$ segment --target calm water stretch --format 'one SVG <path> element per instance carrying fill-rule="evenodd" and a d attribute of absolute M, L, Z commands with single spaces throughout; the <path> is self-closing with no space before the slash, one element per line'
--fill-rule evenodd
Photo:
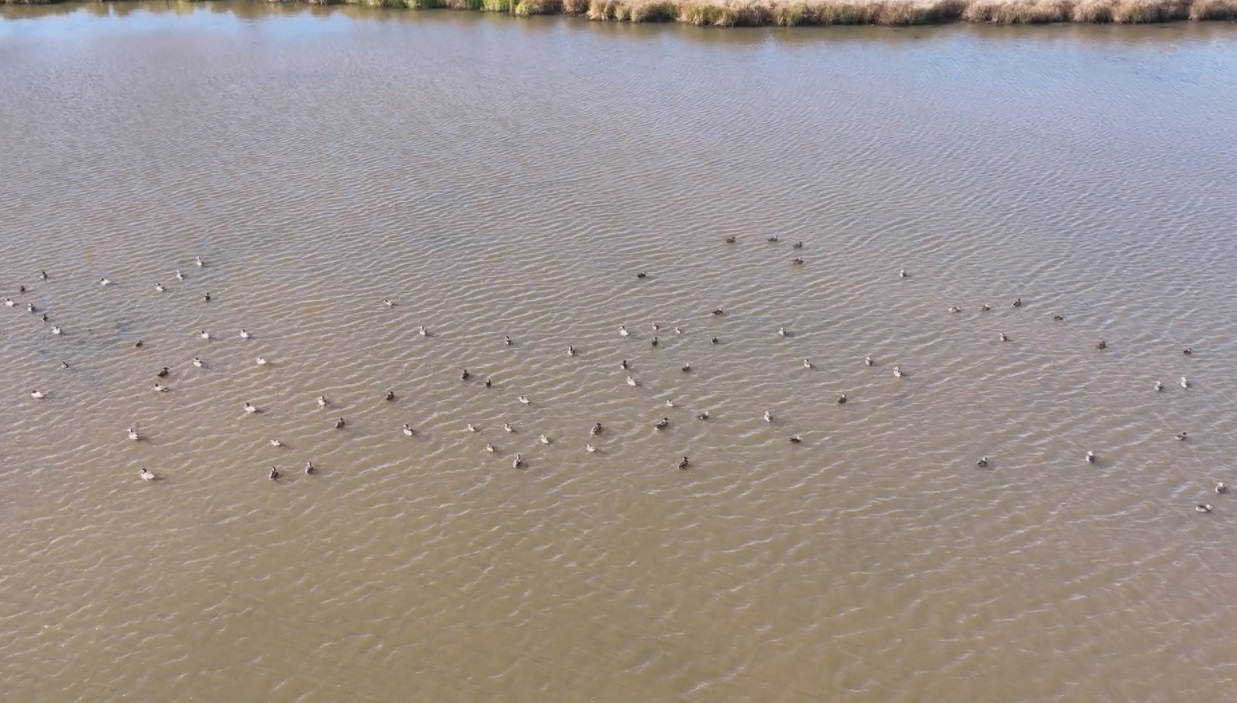
<path fill-rule="evenodd" d="M 1237 496 L 1214 493 L 1216 481 L 1237 483 L 1235 166 L 1237 58 L 1234 27 L 715 31 L 490 16 L 210 4 L 3 10 L 0 36 L 0 298 L 0 451 L 0 685 L 9 701 L 1226 701 L 1237 670 L 1237 626 L 1227 614 L 1236 576 Z"/>

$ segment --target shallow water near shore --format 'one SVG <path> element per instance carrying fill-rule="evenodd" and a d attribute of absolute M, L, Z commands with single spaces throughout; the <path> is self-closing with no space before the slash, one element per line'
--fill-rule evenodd
<path fill-rule="evenodd" d="M 717 31 L 562 20 L 215 3 L 0 9 L 0 275 L 0 359 L 0 590 L 0 685 L 14 700 L 355 701 L 1221 701 L 1237 668 L 1237 627 L 1222 615 L 1237 569 L 1226 548 L 1237 528 L 1237 498 L 1213 493 L 1215 481 L 1237 482 L 1235 242 L 1236 29 L 1222 25 Z"/>

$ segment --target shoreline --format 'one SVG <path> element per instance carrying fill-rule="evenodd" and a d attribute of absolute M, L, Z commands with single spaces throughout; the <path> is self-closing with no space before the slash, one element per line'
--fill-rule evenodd
<path fill-rule="evenodd" d="M 965 23 L 1012 25 L 1041 24 L 1145 24 L 1174 22 L 1237 21 L 1237 0 L 267 0 L 264 4 L 323 6 L 355 6 L 390 9 L 479 11 L 525 17 L 537 15 L 564 15 L 602 22 L 651 23 L 678 23 L 702 27 L 817 26 L 908 26 Z M 23 6 L 61 4 L 75 0 L 0 0 L 0 6 Z M 177 4 L 193 4 L 211 0 L 175 0 Z M 88 4 L 110 5 L 110 0 L 92 0 Z"/>

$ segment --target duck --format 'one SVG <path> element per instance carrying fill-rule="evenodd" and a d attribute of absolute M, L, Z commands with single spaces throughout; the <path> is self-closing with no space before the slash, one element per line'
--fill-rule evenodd
<path fill-rule="evenodd" d="M 893 375 L 898 378 L 904 377 L 904 373 L 899 366 L 895 366 L 893 370 Z"/>
<path fill-rule="evenodd" d="M 105 287 L 111 285 L 111 281 L 107 278 L 103 276 L 100 280 L 100 285 Z"/>
<path fill-rule="evenodd" d="M 418 334 L 423 337 L 427 337 L 427 338 L 431 336 L 431 334 L 427 328 L 423 325 L 418 327 Z"/>
<path fill-rule="evenodd" d="M 491 379 L 487 379 L 484 381 L 484 385 L 487 389 L 492 387 L 493 383 Z"/>
<path fill-rule="evenodd" d="M 569 357 L 573 357 L 577 355 L 577 351 L 573 345 L 568 345 L 567 350 L 567 354 Z"/>
<path fill-rule="evenodd" d="M 838 398 L 836 402 L 838 403 L 836 404 L 843 404 L 847 403 L 847 398 L 846 394 L 841 394 Z"/>
<path fill-rule="evenodd" d="M 155 383 L 152 389 L 158 392 L 167 392 L 171 389 L 165 385 L 159 383 Z"/>
<path fill-rule="evenodd" d="M 141 438 L 139 434 L 135 428 L 131 427 L 127 429 L 127 435 L 130 440 L 135 441 L 139 441 Z"/>
<path fill-rule="evenodd" d="M 247 414 L 255 414 L 258 412 L 258 408 L 247 401 L 244 405 L 244 412 Z"/>
<path fill-rule="evenodd" d="M 1183 355 L 1187 356 L 1191 356 L 1193 352 L 1191 347 L 1187 347 L 1182 350 Z"/>
<path fill-rule="evenodd" d="M 7 307 L 14 307 L 16 303 L 10 298 L 5 298 L 4 305 Z"/>
<path fill-rule="evenodd" d="M 504 423 L 503 428 L 505 432 L 512 433 L 516 431 L 514 427 L 509 423 Z"/>
<path fill-rule="evenodd" d="M 899 271 L 899 277 L 904 279 L 909 277 L 909 274 L 905 268 L 901 268 Z"/>
<path fill-rule="evenodd" d="M 652 322 L 650 326 L 652 330 L 656 332 L 660 330 L 660 324 L 656 322 Z"/>
<path fill-rule="evenodd" d="M 1018 308 L 1023 307 L 1023 300 L 1019 297 L 1014 300 L 1011 307 Z"/>
<path fill-rule="evenodd" d="M 1095 346 L 1096 349 L 1101 351 L 1107 349 L 1107 344 L 1105 340 L 1100 340 Z"/>
<path fill-rule="evenodd" d="M 471 378 L 471 374 L 467 369 L 463 369 L 460 375 L 461 381 L 466 381 Z"/>
<path fill-rule="evenodd" d="M 28 303 L 26 308 L 29 314 L 35 314 L 38 312 L 36 308 L 32 303 Z"/>
<path fill-rule="evenodd" d="M 624 370 L 628 370 L 630 368 L 629 363 L 627 360 L 623 359 L 620 363 L 620 368 Z"/>
<path fill-rule="evenodd" d="M 32 390 L 29 395 L 33 399 L 44 399 L 47 395 L 43 392 L 38 390 Z"/>
<path fill-rule="evenodd" d="M 670 423 L 669 417 L 663 417 L 662 419 L 654 423 L 654 428 L 658 430 L 662 430 L 668 427 Z"/>
<path fill-rule="evenodd" d="M 1187 378 L 1183 376 L 1180 380 L 1180 386 L 1184 389 L 1189 388 L 1190 384 Z"/>
<path fill-rule="evenodd" d="M 810 370 L 814 368 L 814 364 L 809 359 L 805 358 L 802 363 L 803 368 Z"/>
<path fill-rule="evenodd" d="M 690 363 L 686 363 L 681 366 L 681 372 L 688 373 L 692 371 L 692 367 Z"/>
<path fill-rule="evenodd" d="M 68 369 L 71 367 L 70 366 L 67 361 L 61 361 L 59 366 L 63 369 Z"/>
<path fill-rule="evenodd" d="M 799 265 L 805 264 L 805 260 L 801 257 L 797 257 L 793 259 L 792 260 L 792 264 Z"/>
<path fill-rule="evenodd" d="M 987 313 L 986 312 L 991 312 L 991 306 L 988 304 L 982 304 L 980 308 L 981 312 Z"/>
<path fill-rule="evenodd" d="M 276 439 L 270 439 L 269 444 L 273 447 L 278 448 L 283 446 L 283 444 L 280 440 Z"/>
<path fill-rule="evenodd" d="M 392 390 L 388 390 L 385 395 L 384 398 L 386 401 L 391 402 L 396 400 L 396 395 Z"/>
<path fill-rule="evenodd" d="M 595 436 L 599 435 L 603 431 L 603 427 L 600 422 L 596 422 L 590 429 L 590 435 Z"/>
<path fill-rule="evenodd" d="M 264 357 L 258 356 L 255 361 L 257 365 L 262 366 L 268 365 L 268 360 Z"/>
<path fill-rule="evenodd" d="M 50 319 L 46 313 L 41 314 L 41 322 L 46 323 L 50 322 Z"/>
<path fill-rule="evenodd" d="M 723 316 L 725 315 L 725 311 L 721 308 L 717 308 L 712 311 L 712 315 L 719 316 Z"/>
<path fill-rule="evenodd" d="M 209 340 L 210 336 L 209 332 L 205 330 L 201 330 L 199 333 L 199 337 L 204 340 Z"/>
<path fill-rule="evenodd" d="M 1161 381 L 1157 380 L 1154 385 L 1154 389 L 1158 392 L 1163 391 L 1165 386 Z"/>
<path fill-rule="evenodd" d="M 590 453 L 594 453 L 598 450 L 597 449 L 593 444 L 590 443 L 586 444 L 585 450 Z"/>
<path fill-rule="evenodd" d="M 869 367 L 875 366 L 875 362 L 872 357 L 869 355 L 864 357 L 864 364 Z"/>
<path fill-rule="evenodd" d="M 41 270 L 38 276 L 40 280 L 44 281 L 48 280 L 48 276 L 45 271 Z"/>
<path fill-rule="evenodd" d="M 766 410 L 763 414 L 763 418 L 767 423 L 772 423 L 774 418 L 770 411 Z"/>
<path fill-rule="evenodd" d="M 504 345 L 509 347 L 514 345 L 512 338 L 508 335 L 504 335 L 503 342 L 504 340 Z"/>
<path fill-rule="evenodd" d="M 251 334 L 246 330 L 242 328 L 239 332 L 239 337 L 242 339 L 251 339 Z"/>
<path fill-rule="evenodd" d="M 524 461 L 521 454 L 517 453 L 514 458 L 512 464 L 513 468 L 517 469 L 521 469 L 524 465 Z"/>
<path fill-rule="evenodd" d="M 703 421 L 707 421 L 709 419 L 710 415 L 709 411 L 706 410 L 696 414 L 696 419 Z"/>
<path fill-rule="evenodd" d="M 528 397 L 524 395 L 520 395 L 517 399 L 521 404 L 525 405 L 529 405 L 531 402 Z"/>
<path fill-rule="evenodd" d="M 649 344 L 653 347 L 657 347 L 659 344 L 659 339 L 657 336 L 653 336 Z"/>
<path fill-rule="evenodd" d="M 779 328 L 777 332 L 780 337 L 785 337 L 789 334 L 788 333 L 787 329 L 783 326 Z"/>
<path fill-rule="evenodd" d="M 315 465 L 311 461 L 307 461 L 305 465 L 303 470 L 305 475 L 311 475 L 315 473 L 316 469 Z"/>
<path fill-rule="evenodd" d="M 147 468 L 144 467 L 140 469 L 139 475 L 143 481 L 153 481 L 157 479 L 157 476 Z"/>
<path fill-rule="evenodd" d="M 623 337 L 628 337 L 630 333 L 624 325 L 620 325 L 618 329 L 619 335 Z"/>
<path fill-rule="evenodd" d="M 539 442 L 547 445 L 551 443 L 550 439 L 545 433 L 541 433 L 538 438 Z"/>
<path fill-rule="evenodd" d="M 789 437 L 789 442 L 793 444 L 802 444 L 803 440 L 802 436 L 798 434 Z"/>
<path fill-rule="evenodd" d="M 1217 482 L 1214 488 L 1215 493 L 1220 494 L 1224 494 L 1228 492 L 1228 488 L 1226 483 L 1221 481 L 1222 482 Z"/>
<path fill-rule="evenodd" d="M 626 384 L 632 387 L 638 387 L 638 381 L 631 376 L 629 374 L 626 378 Z"/>
<path fill-rule="evenodd" d="M 779 237 L 775 235 L 774 236 L 770 236 L 766 238 L 766 241 L 770 243 L 776 243 L 780 241 L 780 237 Z"/>
<path fill-rule="evenodd" d="M 410 437 L 414 435 L 414 430 L 409 424 L 405 423 L 402 429 L 403 434 Z"/>
<path fill-rule="evenodd" d="M 62 335 L 62 330 L 59 326 L 53 325 L 51 329 L 51 333 L 58 336 Z"/>
<path fill-rule="evenodd" d="M 204 362 L 200 358 L 195 356 L 192 360 L 192 365 L 196 367 L 201 368 L 204 366 Z"/>
<path fill-rule="evenodd" d="M 134 348 L 142 348 L 144 344 L 143 340 L 138 339 L 134 344 Z"/>
<path fill-rule="evenodd" d="M 683 458 L 677 463 L 677 469 L 684 470 L 690 467 L 690 461 L 687 456 L 683 456 Z"/>
<path fill-rule="evenodd" d="M 647 272 L 643 271 L 641 271 L 636 274 L 636 278 L 642 280 L 647 278 L 648 276 Z"/>
<path fill-rule="evenodd" d="M 737 241 L 737 237 L 732 235 L 724 238 L 724 243 L 729 244 L 735 244 Z"/>
<path fill-rule="evenodd" d="M 953 306 L 949 308 L 949 312 L 952 313 L 960 313 L 962 310 L 962 308 L 958 306 Z"/>
<path fill-rule="evenodd" d="M 1188 433 L 1184 431 L 1179 433 L 1175 436 L 1178 441 L 1186 441 L 1188 437 Z"/>
<path fill-rule="evenodd" d="M 201 257 L 197 256 L 196 258 L 195 256 L 195 266 L 200 267 L 204 267 L 204 263 Z"/>
<path fill-rule="evenodd" d="M 1063 316 L 1059 314 L 1054 314 L 1052 318 L 1054 322 L 1062 322 L 1065 320 L 1064 316 Z"/>
<path fill-rule="evenodd" d="M 976 463 L 977 467 L 984 468 L 989 466 L 990 462 L 989 458 L 986 456 L 982 456 Z"/>
<path fill-rule="evenodd" d="M 389 299 L 383 299 L 383 305 L 388 308 L 392 308 L 395 307 L 395 302 Z"/>
<path fill-rule="evenodd" d="M 1205 514 L 1210 513 L 1214 510 L 1210 504 L 1197 504 L 1195 507 L 1196 512 Z"/>
<path fill-rule="evenodd" d="M 158 378 L 166 378 L 170 373 L 169 368 L 165 366 L 156 374 Z"/>
<path fill-rule="evenodd" d="M 468 423 L 466 426 L 466 431 L 476 433 L 474 432 L 478 432 L 478 430 L 472 423 Z"/>
<path fill-rule="evenodd" d="M 175 276 L 177 280 L 182 281 L 183 281 L 185 277 L 180 269 L 176 269 L 175 272 Z"/>
<path fill-rule="evenodd" d="M 487 442 L 485 446 L 485 450 L 488 452 L 492 453 L 496 452 L 496 448 L 492 444 Z"/>
<path fill-rule="evenodd" d="M 206 292 L 203 296 L 203 301 L 207 303 L 211 302 L 212 300 L 212 296 L 210 292 Z"/>
<path fill-rule="evenodd" d="M 346 421 L 343 417 L 339 417 L 334 423 L 333 425 L 335 429 L 344 429 L 346 426 Z"/>
<path fill-rule="evenodd" d="M 674 333 L 677 335 L 682 335 L 683 331 L 681 327 L 679 326 L 675 326 L 674 329 Z"/>
<path fill-rule="evenodd" d="M 716 345 L 720 344 L 720 339 L 716 336 L 712 336 L 710 341 L 712 345 Z"/>
<path fill-rule="evenodd" d="M 1085 457 L 1085 461 L 1090 464 L 1096 464 L 1097 458 L 1093 451 L 1087 451 Z"/>
<path fill-rule="evenodd" d="M 276 467 L 272 466 L 268 474 L 268 479 L 272 481 L 276 481 L 280 478 L 280 473 Z"/>
<path fill-rule="evenodd" d="M 1003 332 L 1001 332 L 999 336 L 1001 342 L 1008 342 L 1009 338 L 1007 334 Z"/>
<path fill-rule="evenodd" d="M 160 283 L 156 283 L 154 287 L 155 291 L 161 293 L 165 292 L 165 287 Z"/>
<path fill-rule="evenodd" d="M 323 408 L 327 407 L 331 402 L 323 395 L 319 395 L 316 400 L 318 407 Z"/>
<path fill-rule="evenodd" d="M 792 243 L 792 248 L 797 249 L 803 249 L 805 244 L 801 241 L 796 241 L 793 245 Z"/>
<path fill-rule="evenodd" d="M 671 399 L 667 399 L 664 404 L 668 408 L 675 408 L 676 404 Z"/>

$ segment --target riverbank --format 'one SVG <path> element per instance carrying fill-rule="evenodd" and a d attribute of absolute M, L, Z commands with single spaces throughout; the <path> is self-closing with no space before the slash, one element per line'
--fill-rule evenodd
<path fill-rule="evenodd" d="M 1092 23 L 1138 24 L 1183 21 L 1237 21 L 1237 0 L 807 0 L 799 3 L 793 0 L 293 0 L 308 5 L 355 5 L 386 8 L 471 10 L 524 16 L 561 14 L 597 21 L 632 22 L 671 22 L 713 27 L 866 25 L 903 26 L 961 22 L 1001 24 Z M 0 5 L 50 4 L 62 0 L 0 0 Z"/>

